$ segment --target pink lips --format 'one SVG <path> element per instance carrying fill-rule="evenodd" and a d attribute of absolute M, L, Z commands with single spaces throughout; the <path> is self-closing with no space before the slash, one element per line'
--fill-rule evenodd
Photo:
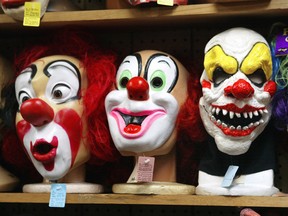
<path fill-rule="evenodd" d="M 54 158 L 55 160 L 58 145 L 58 141 L 57 137 L 54 136 L 51 142 L 48 142 L 44 139 L 37 139 L 33 146 L 31 142 L 30 145 L 30 150 L 34 158 L 38 161 L 42 163 L 47 171 L 49 171 L 53 170 L 54 166 Z"/>
<path fill-rule="evenodd" d="M 154 122 L 162 116 L 166 115 L 166 114 L 165 110 L 158 109 L 156 110 L 145 110 L 140 112 L 134 113 L 129 110 L 121 108 L 116 108 L 112 110 L 110 114 L 114 117 L 117 122 L 119 130 L 122 136 L 129 139 L 133 139 L 138 138 L 144 135 Z M 133 122 L 128 123 L 124 121 L 123 115 L 127 116 L 124 118 L 137 118 L 141 117 L 143 118 L 136 126 Z"/>

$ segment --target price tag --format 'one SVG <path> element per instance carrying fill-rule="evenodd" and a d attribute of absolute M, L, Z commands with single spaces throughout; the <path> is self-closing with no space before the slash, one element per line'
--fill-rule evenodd
<path fill-rule="evenodd" d="M 239 166 L 230 165 L 227 170 L 221 185 L 223 187 L 230 187 L 232 183 L 237 171 L 239 167 Z"/>
<path fill-rule="evenodd" d="M 154 157 L 143 157 L 143 156 L 138 158 L 138 162 L 137 177 L 137 182 L 152 182 L 153 180 L 153 175 L 155 159 Z"/>
<path fill-rule="evenodd" d="M 174 4 L 174 0 L 157 0 L 157 4 L 162 5 L 169 6 L 173 6 Z"/>
<path fill-rule="evenodd" d="M 66 197 L 66 184 L 54 183 L 52 184 L 51 185 L 51 190 L 50 196 L 49 207 L 63 208 L 65 207 Z"/>
<path fill-rule="evenodd" d="M 38 27 L 40 26 L 41 10 L 41 3 L 39 2 L 25 2 L 24 9 L 24 16 L 23 25 L 25 26 Z"/>

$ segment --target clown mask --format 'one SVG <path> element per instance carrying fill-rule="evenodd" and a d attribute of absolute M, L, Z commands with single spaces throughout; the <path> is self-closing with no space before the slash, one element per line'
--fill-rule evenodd
<path fill-rule="evenodd" d="M 16 20 L 22 21 L 24 18 L 24 6 L 25 2 L 39 2 L 41 5 L 41 12 L 40 17 L 42 17 L 46 11 L 47 7 L 49 3 L 49 0 L 0 0 L 1 6 L 5 14 L 6 14 Z"/>
<path fill-rule="evenodd" d="M 251 30 L 243 28 L 234 28 L 223 32 L 213 37 L 207 44 L 205 48 L 204 69 L 201 80 L 203 96 L 199 101 L 201 118 L 207 131 L 215 140 L 217 146 L 220 151 L 230 155 L 239 155 L 247 152 L 252 142 L 263 130 L 266 126 L 271 116 L 271 110 L 270 101 L 276 90 L 276 86 L 274 82 L 270 80 L 272 72 L 272 63 L 269 46 L 263 37 L 257 33 Z"/>
<path fill-rule="evenodd" d="M 105 103 L 108 120 L 111 134 L 116 147 L 123 155 L 138 155 L 145 153 L 146 156 L 161 155 L 167 154 L 173 147 L 176 140 L 176 121 L 180 106 L 183 104 L 187 97 L 187 82 L 188 72 L 179 62 L 170 56 L 161 52 L 149 50 L 145 50 L 126 57 L 121 64 L 117 72 L 116 81 L 116 89 L 112 91 L 107 95 Z"/>
<path fill-rule="evenodd" d="M 24 146 L 26 151 L 38 172 L 46 179 L 53 181 L 61 179 L 71 170 L 83 164 L 89 159 L 90 155 L 88 150 L 85 146 L 86 124 L 82 118 L 83 112 L 83 106 L 81 96 L 83 89 L 87 88 L 86 74 L 78 59 L 68 56 L 49 56 L 37 60 L 21 72 L 18 76 L 15 83 L 16 95 L 19 105 L 19 110 L 16 115 L 16 126 L 18 135 Z"/>

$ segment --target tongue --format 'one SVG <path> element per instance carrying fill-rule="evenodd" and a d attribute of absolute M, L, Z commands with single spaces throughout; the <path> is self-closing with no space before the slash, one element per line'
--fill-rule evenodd
<path fill-rule="evenodd" d="M 133 134 L 137 133 L 141 130 L 141 126 L 136 124 L 131 124 L 127 125 L 124 129 L 124 132 L 127 133 Z"/>
<path fill-rule="evenodd" d="M 43 164 L 45 169 L 48 171 L 52 171 L 54 168 L 54 159 L 52 162 L 46 163 Z"/>

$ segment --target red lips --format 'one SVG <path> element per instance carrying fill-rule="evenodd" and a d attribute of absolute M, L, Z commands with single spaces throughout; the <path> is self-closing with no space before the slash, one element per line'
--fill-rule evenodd
<path fill-rule="evenodd" d="M 48 142 L 44 139 L 40 139 L 35 142 L 33 146 L 31 142 L 30 145 L 30 150 L 32 154 L 35 159 L 43 164 L 46 170 L 50 171 L 53 170 L 54 166 L 54 160 L 56 156 L 58 144 L 58 140 L 57 137 L 54 136 L 51 142 Z"/>

